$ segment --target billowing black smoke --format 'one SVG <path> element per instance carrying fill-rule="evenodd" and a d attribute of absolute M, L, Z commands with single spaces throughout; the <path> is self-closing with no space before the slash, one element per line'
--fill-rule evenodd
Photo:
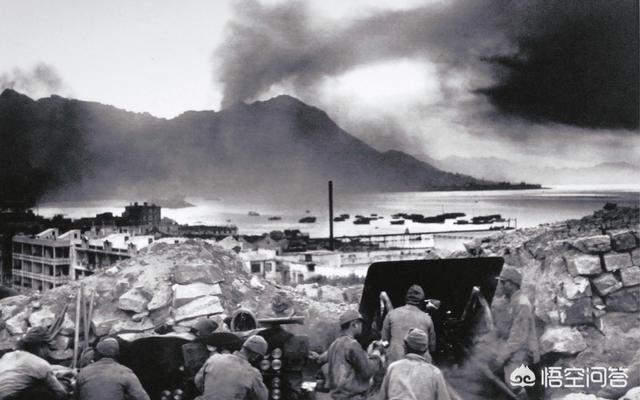
<path fill-rule="evenodd" d="M 228 26 L 226 40 L 216 53 L 218 75 L 224 85 L 224 105 L 255 98 L 275 84 L 287 83 L 302 91 L 320 81 L 323 77 L 337 75 L 359 65 L 403 57 L 424 58 L 437 64 L 442 75 L 452 71 L 462 72 L 471 78 L 492 79 L 492 83 L 470 89 L 479 96 L 488 98 L 498 113 L 544 122 L 555 122 L 582 127 L 638 129 L 638 87 L 638 2 L 634 0 L 569 0 L 559 1 L 455 0 L 446 4 L 429 4 L 411 10 L 375 12 L 342 24 L 314 19 L 306 2 L 299 1 L 267 6 L 255 0 L 237 2 L 234 19 Z"/>

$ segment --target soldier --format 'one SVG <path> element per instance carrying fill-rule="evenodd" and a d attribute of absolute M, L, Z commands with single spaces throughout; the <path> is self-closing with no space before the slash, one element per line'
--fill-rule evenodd
<path fill-rule="evenodd" d="M 540 361 L 539 347 L 535 327 L 533 308 L 527 296 L 521 292 L 522 276 L 515 268 L 504 268 L 498 279 L 502 287 L 502 292 L 509 301 L 510 325 L 505 327 L 507 332 L 502 332 L 503 343 L 496 357 L 496 365 L 503 368 L 505 381 L 509 383 L 511 373 L 522 364 L 530 367 Z"/>
<path fill-rule="evenodd" d="M 32 327 L 27 332 L 17 343 L 18 349 L 3 356 L 0 360 L 0 399 L 13 400 L 38 398 L 47 399 L 63 399 L 67 397 L 67 392 L 65 388 L 55 377 L 51 366 L 45 359 L 48 354 L 48 346 L 50 339 L 48 332 L 44 327 Z"/>
<path fill-rule="evenodd" d="M 384 319 L 382 331 L 382 340 L 389 341 L 389 348 L 387 351 L 387 363 L 389 364 L 400 359 L 404 356 L 404 345 L 403 340 L 410 328 L 418 328 L 424 331 L 428 336 L 428 352 L 423 355 L 428 361 L 432 361 L 429 352 L 434 352 L 436 348 L 436 337 L 434 325 L 430 316 L 418 307 L 425 301 L 425 295 L 423 289 L 417 285 L 412 285 L 408 290 L 405 297 L 406 303 L 404 306 L 392 310 Z"/>
<path fill-rule="evenodd" d="M 264 384 L 260 373 L 254 366 L 266 355 L 268 346 L 266 342 L 262 337 L 255 335 L 247 339 L 240 350 L 232 354 L 215 354 L 209 358 L 198 372 L 195 378 L 196 387 L 203 393 L 201 400 L 268 400 L 268 390 Z"/>
<path fill-rule="evenodd" d="M 370 389 L 370 378 L 383 367 L 384 363 L 383 357 L 377 349 L 372 349 L 371 353 L 367 354 L 356 340 L 362 333 L 362 317 L 356 310 L 348 310 L 340 316 L 339 321 L 341 328 L 341 335 L 332 343 L 327 352 L 320 356 L 320 361 L 328 361 L 327 383 L 331 396 L 334 400 L 360 400 L 366 398 Z"/>
<path fill-rule="evenodd" d="M 119 345 L 116 339 L 112 338 L 107 338 L 100 341 L 96 347 L 95 352 L 95 361 L 82 369 L 78 375 L 76 384 L 77 400 L 123 400 L 127 399 L 136 400 L 149 400 L 149 397 L 141 385 L 136 375 L 128 368 L 118 363 L 115 359 L 119 353 Z"/>
<path fill-rule="evenodd" d="M 404 399 L 425 400 L 446 400 L 450 398 L 444 378 L 440 370 L 431 364 L 423 355 L 427 352 L 429 339 L 427 334 L 419 329 L 410 329 L 404 339 L 405 357 L 389 366 L 381 387 L 379 399 L 384 400 Z"/>

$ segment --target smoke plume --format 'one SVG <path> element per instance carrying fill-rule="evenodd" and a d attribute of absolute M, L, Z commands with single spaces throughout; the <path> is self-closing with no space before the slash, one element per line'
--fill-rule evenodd
<path fill-rule="evenodd" d="M 5 89 L 12 89 L 36 98 L 52 94 L 57 94 L 64 88 L 64 84 L 62 78 L 53 66 L 40 62 L 31 69 L 27 70 L 15 68 L 9 72 L 0 73 L 0 93 Z"/>
<path fill-rule="evenodd" d="M 286 84 L 302 92 L 315 85 L 324 78 L 338 75 L 362 65 L 399 58 L 424 59 L 436 64 L 440 74 L 445 75 L 452 71 L 463 74 L 477 86 L 469 89 L 476 97 L 488 99 L 497 113 L 540 122 L 553 122 L 582 127 L 624 129 L 638 129 L 638 87 L 638 2 L 633 0 L 569 0 L 561 2 L 489 0 L 469 1 L 455 0 L 446 4 L 430 4 L 407 10 L 372 12 L 350 21 L 320 20 L 314 16 L 306 2 L 298 1 L 265 6 L 256 0 L 244 0 L 236 4 L 234 19 L 228 24 L 226 41 L 216 52 L 217 74 L 224 86 L 224 108 L 236 102 L 255 99 L 275 85 Z"/>

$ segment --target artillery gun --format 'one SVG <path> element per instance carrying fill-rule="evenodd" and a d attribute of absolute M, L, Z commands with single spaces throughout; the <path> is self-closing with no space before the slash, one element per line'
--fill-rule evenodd
<path fill-rule="evenodd" d="M 121 341 L 121 352 L 119 361 L 135 373 L 152 400 L 192 400 L 199 394 L 192 381 L 196 373 L 213 351 L 220 353 L 228 353 L 240 349 L 245 339 L 252 335 L 263 335 L 269 346 L 267 356 L 255 367 L 259 369 L 269 392 L 269 398 L 275 400 L 296 398 L 291 392 L 298 390 L 302 382 L 295 373 L 302 360 L 306 360 L 308 352 L 308 340 L 306 336 L 292 334 L 282 327 L 286 324 L 304 324 L 304 319 L 300 317 L 257 319 L 250 310 L 238 309 L 227 321 L 230 332 L 215 332 L 204 337 L 196 338 L 189 334 L 167 334 L 142 338 L 129 342 Z"/>

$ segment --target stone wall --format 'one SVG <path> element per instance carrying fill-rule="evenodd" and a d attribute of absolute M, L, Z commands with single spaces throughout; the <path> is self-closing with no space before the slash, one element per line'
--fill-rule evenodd
<path fill-rule="evenodd" d="M 467 252 L 460 252 L 455 256 L 504 256 L 506 266 L 515 267 L 523 273 L 523 290 L 530 298 L 534 306 L 543 361 L 546 366 L 587 367 L 602 366 L 627 367 L 640 347 L 640 252 L 638 228 L 638 208 L 618 208 L 608 207 L 580 220 L 572 220 L 494 236 L 465 244 Z M 493 306 L 497 314 L 505 315 L 500 310 L 505 304 L 497 292 Z"/>

